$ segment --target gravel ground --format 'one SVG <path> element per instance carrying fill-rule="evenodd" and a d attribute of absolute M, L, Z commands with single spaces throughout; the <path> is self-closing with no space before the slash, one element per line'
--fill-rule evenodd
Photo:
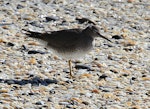
<path fill-rule="evenodd" d="M 0 109 L 149 109 L 150 107 L 150 31 L 150 1 L 148 0 L 90 0 L 13 0 L 0 0 L 0 77 Z M 28 29 L 34 31 L 38 31 L 42 32 L 47 31 L 53 31 L 70 28 L 85 28 L 88 24 L 77 21 L 76 18 L 83 18 L 81 17 L 87 18 L 95 22 L 100 29 L 101 33 L 110 39 L 114 43 L 110 43 L 100 38 L 95 39 L 95 46 L 91 52 L 80 59 L 73 61 L 75 79 L 70 79 L 69 77 L 67 60 L 62 59 L 54 54 L 38 41 L 24 35 L 22 29 Z"/>

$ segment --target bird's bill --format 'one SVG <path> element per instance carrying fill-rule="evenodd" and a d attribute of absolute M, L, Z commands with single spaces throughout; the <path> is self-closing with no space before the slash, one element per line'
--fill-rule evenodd
<path fill-rule="evenodd" d="M 99 36 L 105 39 L 110 42 L 113 42 L 107 38 L 99 33 L 98 34 Z"/>

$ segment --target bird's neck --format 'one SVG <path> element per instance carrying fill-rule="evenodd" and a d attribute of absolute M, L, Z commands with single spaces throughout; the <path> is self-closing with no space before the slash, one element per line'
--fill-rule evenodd
<path fill-rule="evenodd" d="M 87 36 L 93 37 L 94 38 L 93 34 L 92 33 L 89 29 L 86 29 L 81 32 L 83 33 Z"/>

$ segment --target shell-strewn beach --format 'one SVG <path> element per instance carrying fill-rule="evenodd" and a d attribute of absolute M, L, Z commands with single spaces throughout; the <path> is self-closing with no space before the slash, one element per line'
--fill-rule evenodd
<path fill-rule="evenodd" d="M 0 0 L 0 109 L 149 109 L 150 107 L 150 0 Z M 67 61 L 54 54 L 51 50 L 47 48 L 43 42 L 29 37 L 25 35 L 23 29 L 40 32 L 54 31 L 66 29 L 79 28 L 83 29 L 87 27 L 89 23 L 82 23 L 76 19 L 87 18 L 94 22 L 100 30 L 100 33 L 110 39 L 112 43 L 100 38 L 96 38 L 94 47 L 91 52 L 90 52 L 80 59 L 73 61 L 74 79 L 69 78 L 69 70 Z"/>

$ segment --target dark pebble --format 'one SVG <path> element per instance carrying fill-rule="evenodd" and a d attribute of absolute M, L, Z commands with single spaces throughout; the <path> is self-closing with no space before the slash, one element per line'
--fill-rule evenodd
<path fill-rule="evenodd" d="M 48 92 L 51 94 L 55 94 L 55 90 L 53 89 Z"/>
<path fill-rule="evenodd" d="M 45 108 L 48 109 L 48 106 L 46 105 L 41 106 Z M 41 109 L 43 109 L 42 107 Z"/>
<path fill-rule="evenodd" d="M 98 58 L 94 58 L 95 61 L 99 59 Z"/>
<path fill-rule="evenodd" d="M 137 64 L 133 61 L 130 61 L 129 64 L 135 65 Z"/>
<path fill-rule="evenodd" d="M 29 78 L 34 77 L 34 74 L 29 74 L 28 78 L 29 76 Z"/>
<path fill-rule="evenodd" d="M 140 26 L 139 25 L 131 27 L 135 29 L 138 30 L 142 30 L 144 29 Z"/>
<path fill-rule="evenodd" d="M 98 80 L 100 80 L 104 79 L 105 80 L 108 76 L 104 74 L 101 75 L 101 77 L 100 75 Z"/>
<path fill-rule="evenodd" d="M 142 75 L 142 77 L 147 77 L 147 75 Z"/>
<path fill-rule="evenodd" d="M 81 24 L 85 23 L 86 22 L 92 24 L 96 25 L 95 24 L 95 23 L 87 18 L 76 18 L 77 21 Z"/>
<path fill-rule="evenodd" d="M 122 74 L 122 76 L 126 77 L 130 75 L 127 74 Z"/>
<path fill-rule="evenodd" d="M 31 50 L 27 52 L 29 53 L 27 54 L 39 54 L 37 53 L 41 54 L 45 54 L 45 52 L 33 50 Z"/>
<path fill-rule="evenodd" d="M 45 79 L 45 82 L 48 84 L 53 84 L 51 83 L 57 84 L 59 82 L 55 79 L 51 80 L 53 79 Z"/>
<path fill-rule="evenodd" d="M 27 50 L 27 47 L 24 45 L 21 46 L 21 51 L 23 51 Z"/>
<path fill-rule="evenodd" d="M 14 91 L 15 90 L 20 88 L 17 86 L 13 86 Z"/>
<path fill-rule="evenodd" d="M 111 37 L 114 39 L 123 39 L 123 37 L 119 35 L 115 35 Z"/>
<path fill-rule="evenodd" d="M 126 92 L 130 95 L 133 95 L 133 92 Z"/>
<path fill-rule="evenodd" d="M 150 97 L 150 90 L 145 93 L 145 94 Z"/>
<path fill-rule="evenodd" d="M 39 101 L 34 104 L 38 105 L 42 105 L 43 104 Z"/>
<path fill-rule="evenodd" d="M 10 42 L 8 42 L 7 45 L 9 46 L 13 46 L 16 45 Z"/>
<path fill-rule="evenodd" d="M 107 43 L 105 44 L 104 45 L 104 46 L 113 47 L 114 47 L 114 46 L 108 43 Z"/>
<path fill-rule="evenodd" d="M 88 105 L 90 104 L 86 101 L 81 102 L 86 105 Z"/>
<path fill-rule="evenodd" d="M 52 102 L 52 98 L 50 97 L 48 97 L 47 101 L 50 102 Z"/>
<path fill-rule="evenodd" d="M 66 81 L 65 82 L 70 84 L 74 82 L 72 80 L 68 80 Z"/>
<path fill-rule="evenodd" d="M 102 90 L 102 92 L 111 92 L 108 90 Z"/>
<path fill-rule="evenodd" d="M 3 79 L 0 79 L 0 83 L 3 82 Z"/>
<path fill-rule="evenodd" d="M 135 80 L 136 80 L 136 77 L 133 77 L 130 79 Z"/>
<path fill-rule="evenodd" d="M 64 70 L 63 68 L 63 72 L 68 73 L 69 73 L 69 71 L 66 67 Z"/>
<path fill-rule="evenodd" d="M 110 71 L 116 74 L 119 73 L 115 70 L 111 69 Z"/>
<path fill-rule="evenodd" d="M 28 93 L 30 96 L 35 94 L 33 93 Z"/>
<path fill-rule="evenodd" d="M 78 105 L 78 102 L 74 100 L 71 100 L 70 103 L 72 105 Z"/>
<path fill-rule="evenodd" d="M 91 68 L 89 66 L 85 65 L 75 65 L 75 68 L 78 69 L 84 69 L 91 70 Z"/>
<path fill-rule="evenodd" d="M 37 21 L 33 21 L 28 24 L 31 24 L 33 26 L 41 28 L 44 28 L 44 26 L 38 22 Z"/>
<path fill-rule="evenodd" d="M 17 5 L 17 9 L 21 9 L 25 7 L 19 4 Z"/>
<path fill-rule="evenodd" d="M 98 108 L 100 109 L 107 109 L 107 107 L 103 107 L 105 106 Z"/>
<path fill-rule="evenodd" d="M 46 18 L 45 16 L 46 22 L 55 21 L 59 20 L 59 17 L 55 16 L 47 16 Z"/>
<path fill-rule="evenodd" d="M 134 49 L 128 48 L 123 48 L 123 50 L 128 51 L 126 52 L 131 51 Z"/>

